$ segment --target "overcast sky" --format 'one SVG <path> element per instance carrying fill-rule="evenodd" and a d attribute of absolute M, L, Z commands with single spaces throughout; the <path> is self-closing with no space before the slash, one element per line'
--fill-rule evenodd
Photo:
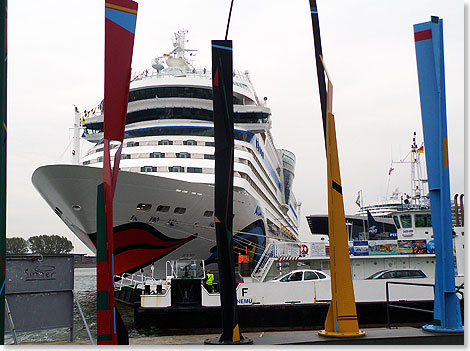
<path fill-rule="evenodd" d="M 464 1 L 403 0 L 387 1 L 365 0 L 317 0 L 325 63 L 334 85 L 333 112 L 335 116 L 345 208 L 347 213 L 355 213 L 357 192 L 362 189 L 365 204 L 383 199 L 386 194 L 391 160 L 398 161 L 408 153 L 414 130 L 419 144 L 423 141 L 413 31 L 413 24 L 429 21 L 432 14 L 443 18 L 451 190 L 452 194 L 464 192 Z M 103 96 L 104 32 L 104 1 L 91 0 L 43 1 L 16 0 L 8 2 L 8 178 L 7 237 L 49 234 L 66 235 L 73 242 L 76 252 L 89 252 L 46 204 L 31 184 L 31 175 L 38 166 L 71 162 L 71 132 L 74 103 L 82 111 L 101 101 Z M 293 191 L 302 203 L 301 232 L 303 236 L 309 232 L 305 215 L 327 213 L 325 153 L 315 65 L 313 40 L 308 0 L 235 0 L 228 38 L 233 40 L 235 69 L 249 70 L 258 96 L 267 97 L 272 113 L 272 131 L 276 147 L 292 150 L 298 157 Z M 181 29 L 188 29 L 188 48 L 198 49 L 195 66 L 211 66 L 210 40 L 224 38 L 230 0 L 139 0 L 133 63 L 133 70 L 145 70 L 153 58 L 171 50 L 173 33 Z M 401 191 L 410 192 L 410 166 L 396 166 L 390 180 L 389 193 L 398 186 Z"/>

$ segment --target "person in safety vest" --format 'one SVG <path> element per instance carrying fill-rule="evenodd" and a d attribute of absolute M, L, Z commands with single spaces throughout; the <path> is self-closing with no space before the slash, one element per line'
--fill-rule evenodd
<path fill-rule="evenodd" d="M 211 273 L 209 269 L 206 273 L 206 279 L 205 283 L 209 289 L 209 290 L 213 292 L 214 286 L 213 287 L 214 278 L 214 274 Z"/>

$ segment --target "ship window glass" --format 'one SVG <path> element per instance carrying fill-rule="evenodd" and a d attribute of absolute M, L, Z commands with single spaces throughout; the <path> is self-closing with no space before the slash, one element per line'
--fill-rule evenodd
<path fill-rule="evenodd" d="M 98 150 L 97 148 L 95 152 L 99 152 L 104 151 L 104 148 L 98 148 Z"/>
<path fill-rule="evenodd" d="M 83 165 L 88 165 L 92 162 L 88 160 L 89 161 L 85 161 L 84 160 Z"/>
<path fill-rule="evenodd" d="M 165 153 L 157 152 L 154 152 L 150 153 L 150 158 L 165 158 Z"/>
<path fill-rule="evenodd" d="M 204 154 L 204 159 L 215 159 L 215 155 L 213 154 Z"/>
<path fill-rule="evenodd" d="M 139 142 L 129 141 L 131 142 L 127 142 L 127 147 L 130 147 L 139 146 Z"/>
<path fill-rule="evenodd" d="M 187 170 L 188 173 L 202 173 L 202 168 L 198 167 L 188 167 Z"/>
<path fill-rule="evenodd" d="M 412 226 L 411 215 L 401 215 L 400 217 L 403 228 L 411 228 Z"/>
<path fill-rule="evenodd" d="M 206 140 L 205 145 L 206 146 L 216 147 L 215 146 L 215 142 L 207 142 Z"/>
<path fill-rule="evenodd" d="M 399 220 L 397 216 L 393 216 L 393 218 L 395 225 L 397 228 L 398 229 L 400 229 L 401 228 Z"/>
<path fill-rule="evenodd" d="M 124 159 L 131 159 L 131 155 L 129 154 L 122 154 L 121 156 L 121 160 Z"/>
<path fill-rule="evenodd" d="M 150 127 L 148 128 L 137 129 L 125 132 L 125 138 L 139 137 L 167 135 L 171 135 L 173 136 L 180 135 L 205 136 L 212 137 L 214 136 L 214 132 L 213 128 L 207 127 Z M 254 134 L 244 131 L 240 131 L 234 130 L 234 138 L 241 141 L 250 142 Z M 169 145 L 173 145 L 171 140 Z M 164 144 L 160 144 L 160 141 L 158 145 L 166 145 Z"/>
<path fill-rule="evenodd" d="M 164 140 L 159 140 L 158 145 L 173 145 L 173 141 L 172 140 L 168 140 L 166 139 Z"/>
<path fill-rule="evenodd" d="M 197 145 L 197 141 L 193 140 L 186 140 L 182 142 L 184 143 L 182 144 L 186 145 L 190 145 L 192 146 Z"/>
<path fill-rule="evenodd" d="M 184 167 L 180 166 L 172 166 L 174 167 L 169 167 L 169 172 L 184 172 Z"/>
<path fill-rule="evenodd" d="M 191 158 L 191 154 L 187 152 L 182 152 L 180 153 L 176 153 L 176 157 L 179 158 Z"/>
<path fill-rule="evenodd" d="M 157 172 L 157 167 L 148 166 L 145 166 L 141 167 L 141 172 Z"/>
<path fill-rule="evenodd" d="M 319 278 L 315 272 L 306 271 L 305 273 L 304 271 L 304 280 L 315 280 L 319 279 Z"/>
<path fill-rule="evenodd" d="M 156 88 L 147 88 L 136 90 L 130 91 L 128 100 L 129 102 L 147 99 L 160 98 L 180 97 L 187 98 L 192 98 L 208 100 L 212 100 L 212 89 L 197 87 L 158 87 Z M 233 101 L 234 104 L 241 104 L 241 100 L 234 96 Z"/>
<path fill-rule="evenodd" d="M 136 210 L 146 211 L 150 211 L 150 210 L 152 206 L 151 204 L 139 203 L 136 208 Z"/>
<path fill-rule="evenodd" d="M 174 209 L 174 213 L 177 214 L 184 214 L 186 212 L 186 208 L 181 207 L 177 207 Z"/>
<path fill-rule="evenodd" d="M 103 158 L 104 157 L 100 156 L 97 158 L 97 162 L 103 162 Z"/>
<path fill-rule="evenodd" d="M 168 212 L 170 208 L 169 206 L 163 205 L 159 205 L 156 210 L 158 212 Z"/>
<path fill-rule="evenodd" d="M 212 217 L 213 215 L 213 211 L 207 210 L 206 210 L 203 215 L 203 216 L 208 217 Z"/>
<path fill-rule="evenodd" d="M 416 214 L 415 217 L 415 226 L 418 227 L 432 227 L 432 223 L 431 216 L 430 214 Z"/>

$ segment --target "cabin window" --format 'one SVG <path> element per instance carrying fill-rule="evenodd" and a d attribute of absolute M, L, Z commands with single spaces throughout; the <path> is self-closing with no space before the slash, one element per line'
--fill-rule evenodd
<path fill-rule="evenodd" d="M 165 153 L 157 152 L 154 152 L 150 153 L 150 158 L 165 158 Z"/>
<path fill-rule="evenodd" d="M 177 214 L 184 214 L 186 212 L 186 208 L 181 207 L 177 207 L 174 209 L 174 213 Z"/>
<path fill-rule="evenodd" d="M 185 145 L 189 145 L 193 146 L 197 145 L 197 141 L 195 140 L 187 140 L 183 141 L 184 146 Z"/>
<path fill-rule="evenodd" d="M 148 166 L 145 166 L 141 167 L 141 172 L 157 172 L 157 167 Z"/>
<path fill-rule="evenodd" d="M 179 158 L 191 158 L 191 154 L 187 152 L 179 152 L 181 153 L 176 153 L 176 157 Z"/>
<path fill-rule="evenodd" d="M 206 146 L 215 147 L 215 142 L 207 142 L 206 140 L 205 145 Z"/>
<path fill-rule="evenodd" d="M 432 227 L 432 223 L 431 216 L 430 214 L 416 214 L 415 217 L 415 226 L 418 227 Z"/>
<path fill-rule="evenodd" d="M 92 162 L 88 160 L 89 161 L 85 161 L 84 160 L 83 165 L 88 165 Z"/>
<path fill-rule="evenodd" d="M 215 159 L 215 155 L 213 154 L 204 154 L 204 159 Z"/>
<path fill-rule="evenodd" d="M 401 228 L 399 220 L 397 216 L 393 216 L 393 220 L 397 229 L 400 229 Z"/>
<path fill-rule="evenodd" d="M 412 224 L 411 215 L 401 215 L 400 217 L 403 228 L 411 228 L 412 226 Z"/>
<path fill-rule="evenodd" d="M 174 167 L 169 167 L 169 172 L 184 172 L 184 167 L 180 166 L 172 166 Z"/>
<path fill-rule="evenodd" d="M 104 157 L 100 156 L 97 158 L 97 162 L 103 162 L 103 158 Z"/>
<path fill-rule="evenodd" d="M 158 145 L 173 145 L 173 141 L 171 140 L 163 139 L 165 140 L 159 140 Z"/>
<path fill-rule="evenodd" d="M 149 204 L 139 203 L 136 208 L 136 210 L 146 211 L 150 211 L 150 210 L 152 206 L 153 205 Z"/>
<path fill-rule="evenodd" d="M 104 151 L 104 148 L 97 148 L 95 152 L 99 152 Z"/>
<path fill-rule="evenodd" d="M 170 208 L 169 206 L 163 205 L 159 205 L 156 210 L 158 212 L 168 212 Z"/>
<path fill-rule="evenodd" d="M 130 147 L 139 146 L 139 142 L 129 141 L 131 142 L 127 142 L 127 147 Z"/>
<path fill-rule="evenodd" d="M 202 173 L 202 168 L 198 167 L 188 167 L 187 170 L 188 173 Z"/>
<path fill-rule="evenodd" d="M 207 210 L 206 210 L 203 215 L 203 216 L 208 217 L 212 217 L 213 215 L 213 211 Z"/>
<path fill-rule="evenodd" d="M 131 155 L 129 154 L 122 154 L 121 156 L 121 160 L 124 159 L 131 159 Z"/>

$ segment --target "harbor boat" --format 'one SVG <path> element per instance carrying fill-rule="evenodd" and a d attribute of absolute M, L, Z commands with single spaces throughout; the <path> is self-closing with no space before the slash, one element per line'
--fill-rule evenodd
<path fill-rule="evenodd" d="M 135 74 L 130 83 L 129 99 L 119 173 L 114 201 L 114 260 L 115 274 L 132 273 L 153 263 L 157 272 L 164 273 L 165 261 L 188 257 L 203 258 L 207 267 L 216 269 L 217 255 L 214 220 L 214 137 L 211 70 L 198 68 L 190 60 L 195 50 L 187 49 L 186 30 L 175 33 L 172 51 L 154 59 L 147 70 Z M 234 251 L 248 255 L 253 269 L 267 245 L 276 242 L 297 242 L 300 205 L 293 194 L 292 187 L 295 171 L 295 155 L 290 151 L 276 148 L 271 131 L 271 111 L 265 100 L 259 98 L 250 79 L 248 71 L 233 71 L 234 130 L 235 140 L 234 169 Z M 96 235 L 96 186 L 101 183 L 103 162 L 103 125 L 105 109 L 102 101 L 84 112 L 75 111 L 74 156 L 77 164 L 46 165 L 38 168 L 32 176 L 32 183 L 51 208 L 77 237 L 95 253 Z M 81 158 L 79 137 L 94 144 Z M 118 146 L 111 142 L 111 163 Z"/>

